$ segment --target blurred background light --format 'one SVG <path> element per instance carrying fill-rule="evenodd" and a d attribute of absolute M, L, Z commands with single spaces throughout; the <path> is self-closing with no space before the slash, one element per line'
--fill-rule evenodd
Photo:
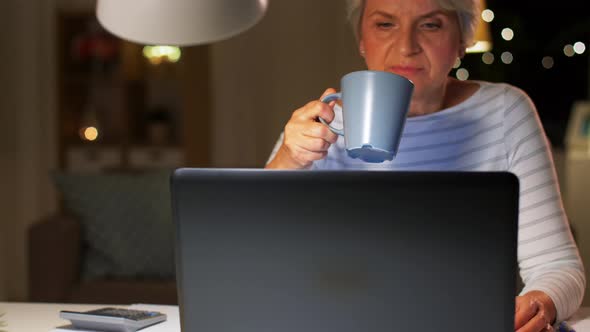
<path fill-rule="evenodd" d="M 501 61 L 506 64 L 511 64 L 513 61 L 513 56 L 511 52 L 506 51 L 501 54 Z"/>
<path fill-rule="evenodd" d="M 488 22 L 492 22 L 495 16 L 494 12 L 493 11 L 489 9 L 485 9 L 484 11 L 483 9 L 481 16 L 484 21 L 490 23 Z"/>
<path fill-rule="evenodd" d="M 493 63 L 495 58 L 492 52 L 487 52 L 482 55 L 482 60 L 484 63 L 489 65 Z"/>
<path fill-rule="evenodd" d="M 574 56 L 575 53 L 574 48 L 571 44 L 568 44 L 564 46 L 563 51 L 566 56 L 570 57 Z"/>
<path fill-rule="evenodd" d="M 585 51 L 586 47 L 584 43 L 579 41 L 573 45 L 573 50 L 574 48 L 575 53 L 579 54 L 583 54 Z"/>
<path fill-rule="evenodd" d="M 98 137 L 98 131 L 96 127 L 90 126 L 88 127 L 82 128 L 80 133 L 83 140 L 91 141 L 95 141 Z"/>
<path fill-rule="evenodd" d="M 469 78 L 469 74 L 468 70 L 464 68 L 461 68 L 457 70 L 456 75 L 457 78 L 462 81 L 466 80 Z"/>
<path fill-rule="evenodd" d="M 542 66 L 546 69 L 551 69 L 554 65 L 554 59 L 550 56 L 545 56 L 544 58 L 543 56 L 541 63 L 542 61 Z"/>
<path fill-rule="evenodd" d="M 501 32 L 501 35 L 504 40 L 508 41 L 512 40 L 514 36 L 514 32 L 512 29 L 508 28 L 504 28 Z"/>
<path fill-rule="evenodd" d="M 181 52 L 180 48 L 175 46 L 159 45 L 153 46 L 145 46 L 143 49 L 143 55 L 153 64 L 159 64 L 163 62 L 170 62 L 174 63 L 178 62 L 181 57 Z"/>

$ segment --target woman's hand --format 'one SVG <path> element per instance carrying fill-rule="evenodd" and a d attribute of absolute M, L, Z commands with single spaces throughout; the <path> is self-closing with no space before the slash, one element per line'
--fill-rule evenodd
<path fill-rule="evenodd" d="M 317 121 L 317 118 L 320 117 L 329 123 L 334 119 L 333 102 L 329 104 L 318 101 L 312 101 L 295 111 L 286 125 L 284 129 L 284 140 L 275 157 L 265 168 L 300 169 L 309 167 L 314 161 L 322 159 L 327 155 L 328 147 L 337 141 L 338 135 L 329 130 L 327 126 Z M 322 96 L 337 92 L 331 88 L 326 90 Z"/>
<path fill-rule="evenodd" d="M 545 293 L 541 291 L 531 291 L 523 295 L 516 297 L 515 327 L 515 331 L 520 332 L 540 332 L 553 331 L 551 324 L 556 318 L 556 310 L 555 305 L 549 296 Z"/>

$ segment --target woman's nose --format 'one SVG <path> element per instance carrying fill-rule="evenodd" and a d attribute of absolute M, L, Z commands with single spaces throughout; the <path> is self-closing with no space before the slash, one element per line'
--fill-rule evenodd
<path fill-rule="evenodd" d="M 415 54 L 419 52 L 420 48 L 418 41 L 417 34 L 416 30 L 412 28 L 403 28 L 398 35 L 397 47 L 399 51 L 402 55 L 407 56 Z"/>

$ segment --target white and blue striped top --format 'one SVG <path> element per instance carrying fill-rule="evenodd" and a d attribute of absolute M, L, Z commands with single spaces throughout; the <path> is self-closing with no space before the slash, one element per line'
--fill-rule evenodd
<path fill-rule="evenodd" d="M 578 309 L 581 303 L 585 287 L 584 269 L 563 208 L 549 144 L 532 101 L 523 91 L 510 85 L 478 81 L 480 87 L 476 93 L 460 104 L 429 115 L 407 118 L 397 156 L 391 161 L 375 164 L 349 158 L 345 150 L 343 137 L 330 147 L 327 157 L 313 164 L 312 169 L 416 170 L 509 171 L 517 175 L 520 181 L 520 200 L 518 258 L 521 276 L 525 285 L 523 293 L 533 290 L 541 290 L 550 296 L 556 305 L 558 321 L 566 319 Z M 336 116 L 333 125 L 337 128 L 342 128 L 342 113 L 340 107 L 335 107 Z M 268 161 L 273 159 L 284 138 L 282 133 Z"/>

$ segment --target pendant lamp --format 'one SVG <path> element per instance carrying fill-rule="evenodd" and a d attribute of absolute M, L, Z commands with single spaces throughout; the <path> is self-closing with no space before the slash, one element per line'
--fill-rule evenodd
<path fill-rule="evenodd" d="M 96 12 L 98 20 L 106 30 L 123 39 L 142 44 L 159 44 L 184 46 L 208 43 L 218 41 L 232 37 L 255 25 L 263 16 L 267 8 L 268 0 L 97 0 Z"/>

